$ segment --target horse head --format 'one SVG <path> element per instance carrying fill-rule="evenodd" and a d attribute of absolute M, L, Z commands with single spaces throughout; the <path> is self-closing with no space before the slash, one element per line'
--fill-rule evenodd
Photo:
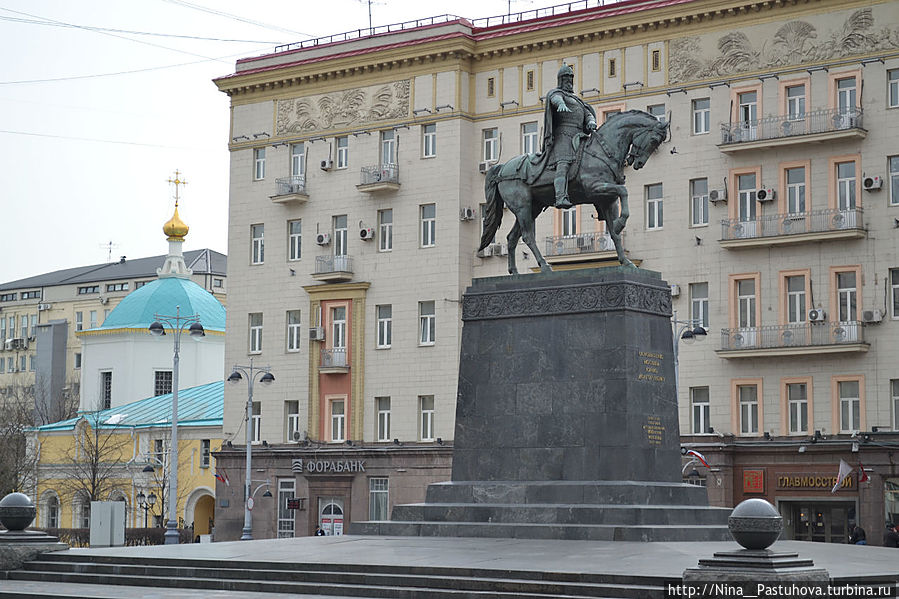
<path fill-rule="evenodd" d="M 667 139 L 670 129 L 670 122 L 662 123 L 650 115 L 651 122 L 637 130 L 632 137 L 630 150 L 626 158 L 626 165 L 632 166 L 636 171 L 643 167 L 650 156 L 658 147 L 661 143 Z"/>

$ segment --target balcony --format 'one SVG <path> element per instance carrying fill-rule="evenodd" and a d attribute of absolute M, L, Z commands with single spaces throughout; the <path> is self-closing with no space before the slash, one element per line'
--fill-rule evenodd
<path fill-rule="evenodd" d="M 361 168 L 361 182 L 357 187 L 358 191 L 373 193 L 384 191 L 395 191 L 399 189 L 400 185 L 398 177 L 398 164 L 386 164 L 382 165 L 369 166 Z"/>
<path fill-rule="evenodd" d="M 545 240 L 544 257 L 550 264 L 557 264 L 569 262 L 578 262 L 588 260 L 602 260 L 616 258 L 617 254 L 613 243 L 607 232 L 593 232 L 589 233 L 582 233 L 577 235 L 548 237 Z"/>
<path fill-rule="evenodd" d="M 352 259 L 345 255 L 335 256 L 331 255 L 317 256 L 315 260 L 315 268 L 312 276 L 316 280 L 326 282 L 343 282 L 350 281 L 353 277 L 353 272 Z"/>
<path fill-rule="evenodd" d="M 742 221 L 738 219 L 726 219 L 721 221 L 722 229 L 722 236 L 719 242 L 722 247 L 736 249 L 764 246 L 771 246 L 836 239 L 855 239 L 864 238 L 867 233 L 864 227 L 862 208 L 846 210 L 819 210 L 802 213 L 778 214 L 765 216 L 749 221 Z"/>
<path fill-rule="evenodd" d="M 321 349 L 321 362 L 319 372 L 326 374 L 344 374 L 349 372 L 349 367 L 347 359 L 347 352 L 346 348 Z"/>
<path fill-rule="evenodd" d="M 864 139 L 868 133 L 863 127 L 863 113 L 861 107 L 848 112 L 837 109 L 821 109 L 806 113 L 802 116 L 790 115 L 771 116 L 751 121 L 721 124 L 722 142 L 718 147 L 723 152 L 727 153 L 812 142 L 830 141 L 849 138 Z"/>
<path fill-rule="evenodd" d="M 307 201 L 309 197 L 305 189 L 305 175 L 297 175 L 288 177 L 276 179 L 276 195 L 269 196 L 273 203 L 284 204 L 303 204 Z"/>
<path fill-rule="evenodd" d="M 827 353 L 845 353 L 868 352 L 869 344 L 864 341 L 864 326 L 861 321 L 844 322 L 803 323 L 774 326 L 722 329 L 721 334 L 721 349 L 715 352 L 722 358 L 740 358 L 769 357 Z"/>

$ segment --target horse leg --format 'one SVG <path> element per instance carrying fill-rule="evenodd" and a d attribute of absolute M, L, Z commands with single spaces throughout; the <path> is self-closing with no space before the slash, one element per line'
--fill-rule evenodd
<path fill-rule="evenodd" d="M 616 231 L 614 225 L 615 219 L 613 216 L 614 202 L 604 208 L 598 204 L 594 204 L 598 212 L 602 217 L 606 224 L 607 231 L 615 247 L 619 263 L 623 266 L 636 267 L 624 254 L 620 231 Z"/>
<path fill-rule="evenodd" d="M 613 229 L 616 235 L 619 235 L 624 228 L 629 217 L 628 193 L 625 187 L 622 185 L 617 187 L 617 192 L 620 202 L 620 211 L 618 216 L 614 220 Z"/>
<path fill-rule="evenodd" d="M 507 236 L 508 262 L 508 272 L 511 274 L 518 274 L 516 263 L 516 257 L 515 253 L 519 239 L 521 239 L 521 228 L 517 219 L 514 225 Z"/>
<path fill-rule="evenodd" d="M 520 215 L 519 213 L 517 222 L 521 227 L 521 237 L 533 253 L 541 271 L 545 273 L 553 271 L 545 260 L 538 248 L 536 241 L 535 230 L 535 216 L 533 211 L 524 218 L 524 209 Z"/>

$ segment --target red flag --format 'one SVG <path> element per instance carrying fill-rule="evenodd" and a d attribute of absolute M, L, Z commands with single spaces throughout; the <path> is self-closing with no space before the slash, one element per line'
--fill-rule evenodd
<path fill-rule="evenodd" d="M 859 468 L 858 481 L 859 483 L 868 482 L 869 478 L 861 462 L 859 462 Z"/>

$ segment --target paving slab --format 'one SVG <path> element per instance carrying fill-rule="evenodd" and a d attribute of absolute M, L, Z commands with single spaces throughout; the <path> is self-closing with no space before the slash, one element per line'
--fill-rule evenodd
<path fill-rule="evenodd" d="M 78 596 L 88 599 L 259 599 L 296 599 L 296 594 L 198 589 L 182 590 L 167 588 L 156 588 L 140 586 L 77 584 Z M 76 586 L 68 583 L 49 583 L 45 582 L 0 580 L 0 592 L 14 590 L 19 597 L 35 599 L 69 597 Z M 346 596 L 318 595 L 302 595 L 302 599 L 346 599 Z"/>

